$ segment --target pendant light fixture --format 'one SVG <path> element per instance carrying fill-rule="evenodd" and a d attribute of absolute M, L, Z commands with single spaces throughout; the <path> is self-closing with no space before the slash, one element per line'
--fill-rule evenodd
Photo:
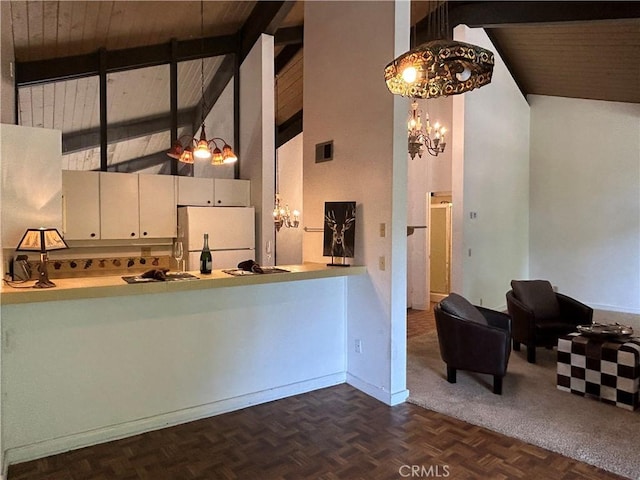
<path fill-rule="evenodd" d="M 207 110 L 205 95 L 204 60 L 204 0 L 201 0 L 201 61 L 201 126 L 199 140 L 190 135 L 184 135 L 176 141 L 167 155 L 184 163 L 193 164 L 195 159 L 210 160 L 212 165 L 220 165 L 233 163 L 237 161 L 237 157 L 228 143 L 220 137 L 215 137 L 207 139 L 205 128 L 205 117 Z M 222 151 L 219 147 L 217 140 L 222 146 Z"/>
<path fill-rule="evenodd" d="M 421 158 L 424 148 L 430 155 L 435 156 L 444 152 L 446 146 L 445 139 L 445 135 L 446 129 L 437 122 L 432 126 L 427 112 L 424 126 L 421 119 L 422 113 L 418 107 L 418 103 L 414 100 L 411 105 L 411 109 L 408 122 L 408 150 L 412 160 L 416 154 Z"/>
<path fill-rule="evenodd" d="M 448 38 L 450 34 L 448 22 L 448 2 L 437 2 L 430 14 L 431 22 L 429 26 L 430 34 L 437 38 L 412 49 L 396 58 L 385 67 L 385 80 L 388 88 L 391 93 L 414 98 L 426 99 L 459 94 L 484 86 L 491 82 L 494 64 L 494 56 L 492 52 L 479 46 L 453 40 Z"/>

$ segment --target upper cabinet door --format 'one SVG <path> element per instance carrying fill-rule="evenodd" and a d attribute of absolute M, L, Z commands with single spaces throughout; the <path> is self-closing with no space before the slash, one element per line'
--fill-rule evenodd
<path fill-rule="evenodd" d="M 177 188 L 178 194 L 177 205 L 184 206 L 214 206 L 214 190 L 212 178 L 205 178 L 177 176 L 178 184 Z"/>
<path fill-rule="evenodd" d="M 139 238 L 138 174 L 100 172 L 100 205 L 101 209 L 100 222 L 102 239 L 130 239 Z"/>
<path fill-rule="evenodd" d="M 100 173 L 91 171 L 65 171 L 62 174 L 63 219 L 63 235 L 66 240 L 88 240 L 100 238 L 100 203 L 99 187 Z"/>
<path fill-rule="evenodd" d="M 250 180 L 230 179 L 218 179 L 217 177 L 214 181 L 214 206 L 239 206 L 246 207 L 250 206 Z"/>
<path fill-rule="evenodd" d="M 175 184 L 174 176 L 166 175 L 141 175 L 138 176 L 139 188 L 139 206 L 140 238 L 171 238 L 176 236 L 176 226 L 177 222 L 176 215 Z"/>

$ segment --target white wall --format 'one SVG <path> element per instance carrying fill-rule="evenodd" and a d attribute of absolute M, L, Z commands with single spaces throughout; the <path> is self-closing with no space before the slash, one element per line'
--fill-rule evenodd
<path fill-rule="evenodd" d="M 302 263 L 303 235 L 303 217 L 304 213 L 303 204 L 303 134 L 301 133 L 280 147 L 277 152 L 278 158 L 277 162 L 278 166 L 279 190 L 281 202 L 288 204 L 291 210 L 297 209 L 301 213 L 299 228 L 289 228 L 283 227 L 276 234 L 276 262 L 281 265 Z"/>
<path fill-rule="evenodd" d="M 453 101 L 451 97 L 425 100 L 418 100 L 419 105 L 424 114 L 429 113 L 432 124 L 438 122 L 447 128 L 445 152 L 436 156 L 429 155 L 426 151 L 420 159 L 417 155 L 412 161 L 407 152 L 408 164 L 408 225 L 426 225 L 426 218 L 427 192 L 434 192 L 451 191 L 452 141 L 456 134 L 452 127 L 453 122 L 452 115 Z M 412 235 L 407 238 L 408 249 L 407 253 L 408 261 L 408 303 L 412 308 L 421 309 L 429 309 L 429 294 L 426 280 L 428 275 L 426 268 L 427 254 L 427 229 L 416 229 Z"/>
<path fill-rule="evenodd" d="M 261 285 L 210 289 L 173 293 L 89 299 L 2 306 L 2 386 L 3 390 L 2 413 L 3 436 L 8 462 L 14 463 L 246 407 L 275 399 L 345 382 L 346 277 Z M 292 294 L 283 297 L 282 290 Z"/>
<path fill-rule="evenodd" d="M 607 310 L 640 313 L 640 105 L 533 95 L 529 97 L 531 105 L 531 264 L 530 277 L 548 279 L 563 292 L 575 297 L 595 308 Z"/>
<path fill-rule="evenodd" d="M 265 249 L 268 241 L 274 244 L 275 230 L 271 213 L 275 197 L 275 155 L 274 64 L 274 49 L 273 36 L 262 34 L 240 67 L 240 120 L 240 178 L 251 180 L 251 201 L 256 210 L 256 262 L 273 265 L 274 260 L 266 261 Z"/>
<path fill-rule="evenodd" d="M 16 124 L 15 111 L 15 81 L 12 72 L 11 64 L 15 61 L 13 39 L 13 34 L 11 24 L 11 3 L 2 1 L 0 4 L 0 35 L 1 39 L 0 62 L 0 74 L 1 78 L 0 89 L 0 123 Z"/>
<path fill-rule="evenodd" d="M 14 250 L 27 228 L 48 227 L 62 228 L 62 207 L 61 192 L 62 184 L 61 161 L 61 131 L 55 130 L 4 124 L 0 124 L 0 135 L 1 191 L 2 203 L 0 213 L 2 228 L 1 247 L 10 253 Z"/>
<path fill-rule="evenodd" d="M 368 276 L 349 281 L 347 346 L 348 356 L 348 381 L 365 392 L 388 403 L 402 402 L 406 397 L 406 190 L 407 180 L 406 117 L 409 105 L 408 100 L 392 95 L 386 88 L 383 75 L 385 65 L 409 48 L 409 2 L 305 2 L 304 111 L 304 226 L 323 227 L 324 202 L 329 201 L 357 201 L 355 263 L 367 266 Z M 322 233 L 304 233 L 303 256 L 305 261 L 328 261 L 322 255 Z M 315 144 L 334 140 L 334 159 L 328 162 L 315 164 Z M 362 340 L 362 353 L 355 353 L 355 339 Z M 386 225 L 386 237 L 380 237 L 380 224 Z M 379 258 L 384 257 L 386 267 L 384 271 L 379 268 Z"/>
<path fill-rule="evenodd" d="M 496 63 L 491 84 L 453 98 L 453 165 L 452 169 L 453 215 L 452 290 L 462 294 L 474 303 L 497 309 L 506 308 L 505 294 L 512 279 L 527 277 L 529 252 L 529 136 L 530 116 L 529 107 L 490 41 L 482 29 L 472 29 L 463 26 L 455 28 L 454 39 L 488 48 L 495 54 Z M 477 212 L 477 218 L 470 219 L 470 212 Z"/>

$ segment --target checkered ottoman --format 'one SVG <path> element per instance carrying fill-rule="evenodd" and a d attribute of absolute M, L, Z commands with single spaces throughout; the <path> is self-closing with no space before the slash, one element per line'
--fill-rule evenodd
<path fill-rule="evenodd" d="M 609 403 L 628 410 L 635 410 L 639 405 L 640 363 L 640 339 L 633 339 L 626 342 L 606 341 L 599 339 L 583 336 L 578 333 L 572 333 L 559 339 L 557 349 L 557 388 L 561 390 L 584 396 L 591 396 L 599 398 L 602 402 Z"/>

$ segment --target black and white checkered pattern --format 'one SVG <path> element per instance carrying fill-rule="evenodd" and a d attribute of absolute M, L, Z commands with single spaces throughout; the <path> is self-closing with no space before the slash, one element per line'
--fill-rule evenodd
<path fill-rule="evenodd" d="M 572 333 L 559 339 L 557 350 L 557 388 L 571 393 L 596 397 L 602 401 L 629 410 L 635 410 L 639 405 L 640 365 L 640 339 L 633 339 L 626 342 L 614 341 L 604 341 L 600 339 L 586 337 L 577 333 Z"/>

